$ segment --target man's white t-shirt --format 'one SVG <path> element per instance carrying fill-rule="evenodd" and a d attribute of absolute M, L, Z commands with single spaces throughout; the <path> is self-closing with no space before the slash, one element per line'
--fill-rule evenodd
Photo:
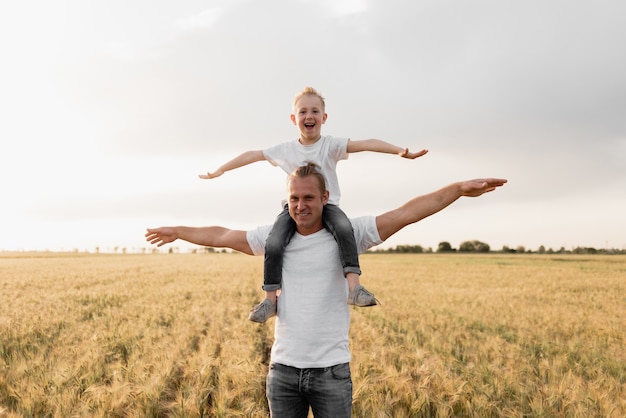
<path fill-rule="evenodd" d="M 323 368 L 350 361 L 349 340 L 350 311 L 347 302 L 348 290 L 347 281 L 344 277 L 338 247 L 332 235 L 327 230 L 323 229 L 315 233 L 304 236 L 296 233 L 286 248 L 283 258 L 283 279 L 281 292 L 278 301 L 278 310 L 275 326 L 274 342 L 271 352 L 271 361 L 289 366 L 300 368 Z M 351 219 L 359 252 L 360 253 L 382 242 L 377 229 L 375 216 L 368 216 Z M 254 255 L 263 255 L 265 250 L 265 242 L 271 229 L 271 224 L 247 232 L 247 239 Z"/>
<path fill-rule="evenodd" d="M 282 143 L 264 150 L 263 151 L 264 156 L 272 165 L 280 167 L 289 175 L 299 167 L 305 165 L 309 162 L 315 163 L 319 168 L 324 177 L 329 194 L 329 203 L 339 205 L 341 194 L 336 169 L 337 163 L 341 160 L 348 159 L 347 146 L 349 138 L 336 138 L 329 136 L 323 136 L 312 145 L 303 145 L 298 140 Z"/>

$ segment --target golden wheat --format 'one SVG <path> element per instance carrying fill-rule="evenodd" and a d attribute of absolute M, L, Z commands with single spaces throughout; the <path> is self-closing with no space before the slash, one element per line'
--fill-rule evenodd
<path fill-rule="evenodd" d="M 361 257 L 364 284 L 384 303 L 381 307 L 352 309 L 351 343 L 355 417 L 519 417 L 523 416 L 620 417 L 626 415 L 626 353 L 624 349 L 626 322 L 626 256 L 416 254 L 412 255 L 368 254 Z M 247 310 L 262 298 L 260 287 L 263 259 L 237 254 L 0 254 L 0 416 L 193 417 L 267 417 L 264 383 L 273 332 L 273 319 L 263 326 L 247 321 Z"/>

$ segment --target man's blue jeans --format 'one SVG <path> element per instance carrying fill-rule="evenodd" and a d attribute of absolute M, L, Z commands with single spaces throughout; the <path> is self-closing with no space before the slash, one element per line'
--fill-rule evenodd
<path fill-rule="evenodd" d="M 267 378 L 267 384 L 266 393 L 270 409 L 270 413 L 273 418 L 307 418 L 310 406 L 316 418 L 324 418 L 328 417 L 337 418 L 351 417 L 352 399 L 352 384 L 349 363 L 345 363 L 325 368 L 317 368 L 301 369 L 271 362 Z"/>

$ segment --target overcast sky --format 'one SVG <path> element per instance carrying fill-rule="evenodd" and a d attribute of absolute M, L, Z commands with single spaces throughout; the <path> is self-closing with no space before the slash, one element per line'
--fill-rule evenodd
<path fill-rule="evenodd" d="M 466 199 L 392 237 L 386 245 L 415 244 L 436 248 L 444 240 L 456 247 L 463 241 L 478 239 L 497 249 L 522 245 L 528 249 L 572 247 L 626 248 L 626 1 L 471 1 L 367 0 L 59 1 L 0 2 L 0 152 L 0 250 L 84 250 L 145 247 L 145 227 L 173 224 L 220 225 L 244 229 L 273 222 L 284 196 L 284 172 L 262 161 L 209 181 L 197 178 L 242 152 L 296 139 L 298 132 L 289 119 L 293 95 L 309 84 L 326 96 L 328 119 L 322 133 L 355 139 L 379 138 L 415 151 L 427 147 L 429 154 L 413 161 L 385 154 L 354 154 L 339 164 L 343 209 L 351 216 L 382 213 L 417 195 L 429 192 L 454 181 L 488 176 L 508 178 L 506 187 L 477 199 Z"/>

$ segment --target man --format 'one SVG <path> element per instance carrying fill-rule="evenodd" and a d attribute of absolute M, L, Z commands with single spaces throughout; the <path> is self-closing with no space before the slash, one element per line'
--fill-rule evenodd
<path fill-rule="evenodd" d="M 306 417 L 310 406 L 314 415 L 320 417 L 351 417 L 352 384 L 349 366 L 350 356 L 348 335 L 349 325 L 348 290 L 335 240 L 322 224 L 322 212 L 329 196 L 323 177 L 312 164 L 299 168 L 289 176 L 288 185 L 289 213 L 296 223 L 296 233 L 285 250 L 283 266 L 283 285 L 278 301 L 277 319 L 275 325 L 275 340 L 272 347 L 270 368 L 267 378 L 267 396 L 271 415 L 277 417 Z M 360 252 L 384 241 L 401 229 L 443 209 L 462 196 L 477 197 L 505 184 L 505 179 L 488 178 L 454 183 L 435 192 L 414 198 L 398 208 L 375 217 L 371 216 L 352 219 L 355 237 Z M 226 247 L 251 255 L 262 255 L 271 226 L 261 227 L 247 232 L 219 227 L 189 227 L 180 226 L 147 229 L 146 240 L 158 246 L 180 239 L 203 246 Z"/>

